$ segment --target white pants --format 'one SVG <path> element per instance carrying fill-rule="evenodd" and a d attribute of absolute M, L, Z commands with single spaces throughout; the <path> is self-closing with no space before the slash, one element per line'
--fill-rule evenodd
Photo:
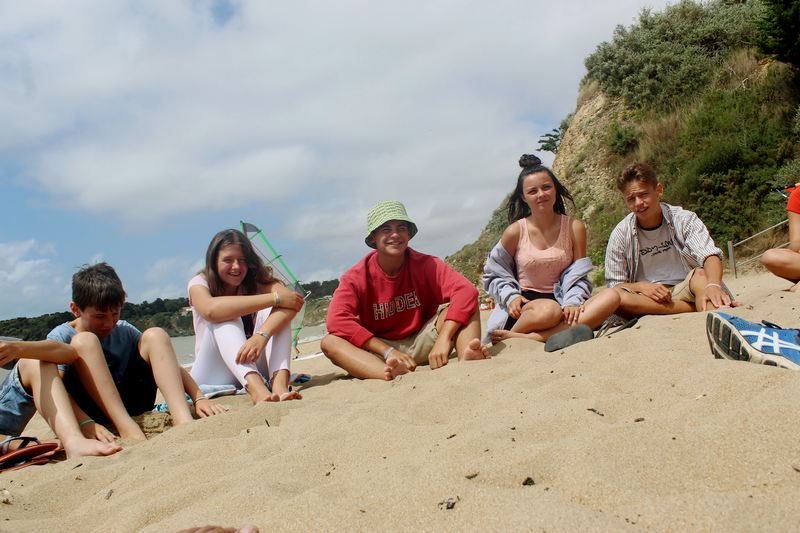
<path fill-rule="evenodd" d="M 291 326 L 287 325 L 275 333 L 254 363 L 236 363 L 236 357 L 239 350 L 246 340 L 242 319 L 238 318 L 229 321 L 218 323 L 206 323 L 207 330 L 197 350 L 195 361 L 191 370 L 191 375 L 198 384 L 221 385 L 246 385 L 245 376 L 251 372 L 258 372 L 269 383 L 276 372 L 283 369 L 290 370 Z M 258 331 L 272 311 L 272 307 L 257 312 L 253 331 Z"/>

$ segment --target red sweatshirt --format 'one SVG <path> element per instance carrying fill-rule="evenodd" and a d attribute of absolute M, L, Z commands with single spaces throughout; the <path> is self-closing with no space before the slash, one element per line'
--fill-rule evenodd
<path fill-rule="evenodd" d="M 450 305 L 445 318 L 466 325 L 477 307 L 478 291 L 466 278 L 436 257 L 420 253 L 408 247 L 405 262 L 397 276 L 391 278 L 379 266 L 376 251 L 371 252 L 344 274 L 334 294 L 328 311 L 326 324 L 329 333 L 344 339 L 357 347 L 361 347 L 373 336 L 394 340 L 405 338 L 417 332 L 436 312 L 439 305 L 449 301 Z"/>

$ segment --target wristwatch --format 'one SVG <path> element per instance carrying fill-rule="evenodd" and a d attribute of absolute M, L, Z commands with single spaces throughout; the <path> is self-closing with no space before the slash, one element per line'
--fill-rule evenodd
<path fill-rule="evenodd" d="M 267 333 L 260 331 L 256 331 L 256 334 L 261 336 L 264 338 L 265 338 L 268 342 L 271 336 L 269 333 Z"/>

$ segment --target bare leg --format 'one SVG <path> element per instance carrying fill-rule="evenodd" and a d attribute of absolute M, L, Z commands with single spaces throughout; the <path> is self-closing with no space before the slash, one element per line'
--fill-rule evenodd
<path fill-rule="evenodd" d="M 272 401 L 281 401 L 302 399 L 302 395 L 298 392 L 289 390 L 289 383 L 291 372 L 287 369 L 278 370 L 273 376 L 271 385 L 272 389 Z"/>
<path fill-rule="evenodd" d="M 193 418 L 186 397 L 179 365 L 169 337 L 162 328 L 150 328 L 143 333 L 139 343 L 139 351 L 142 357 L 151 367 L 154 379 L 166 402 L 174 424 L 176 426 L 191 422 Z"/>
<path fill-rule="evenodd" d="M 302 399 L 302 395 L 296 391 L 290 391 L 290 356 L 292 341 L 292 331 L 290 325 L 291 318 L 296 314 L 292 311 L 273 308 L 269 310 L 260 311 L 257 316 L 255 326 L 257 330 L 269 332 L 272 336 L 256 362 L 257 369 L 265 378 L 270 380 L 270 386 L 271 394 L 269 400 L 274 401 L 295 400 Z M 278 314 L 283 311 L 288 313 Z"/>
<path fill-rule="evenodd" d="M 563 321 L 552 327 L 541 331 L 534 331 L 527 333 L 522 333 L 511 330 L 496 330 L 491 333 L 493 343 L 512 338 L 522 338 L 544 343 L 548 338 L 554 334 L 569 328 L 569 326 Z"/>
<path fill-rule="evenodd" d="M 522 308 L 522 312 L 519 318 L 512 328 L 512 331 L 519 333 L 527 333 L 538 331 L 546 330 L 555 326 L 562 320 L 562 311 L 561 307 L 556 301 L 547 299 L 542 299 L 529 302 Z"/>
<path fill-rule="evenodd" d="M 556 301 L 547 299 L 541 299 L 529 302 L 525 305 L 519 318 L 510 331 L 499 329 L 491 332 L 492 342 L 496 343 L 509 338 L 524 338 L 541 342 L 545 342 L 549 335 L 565 329 L 566 325 L 562 325 L 562 309 Z"/>
<path fill-rule="evenodd" d="M 657 302 L 646 296 L 637 293 L 633 293 L 620 289 L 613 289 L 617 291 L 620 297 L 620 305 L 616 313 L 631 318 L 636 316 L 651 315 L 665 315 L 692 312 L 696 310 L 694 304 L 681 300 L 673 300 L 663 303 Z"/>
<path fill-rule="evenodd" d="M 409 371 L 407 367 L 394 357 L 389 356 L 385 362 L 376 355 L 356 347 L 342 338 L 332 335 L 326 335 L 321 344 L 321 348 L 324 354 L 330 359 L 332 363 L 348 372 L 352 376 L 361 379 L 375 379 L 390 380 Z"/>
<path fill-rule="evenodd" d="M 789 249 L 770 249 L 765 252 L 761 259 L 764 266 L 775 275 L 788 280 L 796 284 L 800 281 L 800 253 L 794 251 Z M 789 290 L 793 290 L 798 286 L 796 285 Z"/>
<path fill-rule="evenodd" d="M 133 420 L 128 413 L 123 403 L 109 370 L 98 337 L 91 333 L 83 332 L 72 337 L 71 344 L 78 354 L 78 358 L 73 365 L 77 371 L 82 384 L 91 397 L 114 425 L 122 438 L 142 441 L 147 440 L 140 427 Z"/>
<path fill-rule="evenodd" d="M 266 401 L 273 401 L 272 395 L 264 382 L 264 378 L 259 372 L 254 370 L 245 374 L 246 385 L 246 389 L 254 405 Z"/>
<path fill-rule="evenodd" d="M 597 328 L 610 316 L 615 312 L 620 305 L 621 298 L 618 292 L 613 289 L 606 288 L 586 301 L 584 305 L 584 310 L 581 314 L 578 322 L 587 325 L 593 329 Z"/>
<path fill-rule="evenodd" d="M 37 408 L 63 444 L 67 457 L 96 456 L 105 456 L 113 454 L 123 449 L 118 445 L 85 438 L 80 429 L 70 402 L 69 397 L 60 378 L 55 364 L 28 359 L 21 359 L 18 366 L 21 383 L 25 389 L 31 391 Z"/>
<path fill-rule="evenodd" d="M 457 331 L 455 338 L 455 346 L 459 361 L 473 360 L 477 360 L 489 358 L 488 349 L 480 343 L 481 331 L 481 327 L 479 310 L 476 310 L 470 318 L 469 322 Z M 443 312 L 439 318 L 442 319 L 447 314 Z"/>

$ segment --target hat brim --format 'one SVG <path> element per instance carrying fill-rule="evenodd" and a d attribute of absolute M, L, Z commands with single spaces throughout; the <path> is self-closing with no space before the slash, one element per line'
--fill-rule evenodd
<path fill-rule="evenodd" d="M 372 237 L 373 233 L 384 224 L 392 220 L 400 220 L 408 223 L 410 232 L 409 239 L 410 240 L 417 234 L 418 230 L 416 224 L 407 218 L 394 218 L 394 217 L 383 221 L 376 225 L 368 234 L 365 238 L 365 244 L 371 248 L 376 249 L 377 247 L 373 238 Z"/>

